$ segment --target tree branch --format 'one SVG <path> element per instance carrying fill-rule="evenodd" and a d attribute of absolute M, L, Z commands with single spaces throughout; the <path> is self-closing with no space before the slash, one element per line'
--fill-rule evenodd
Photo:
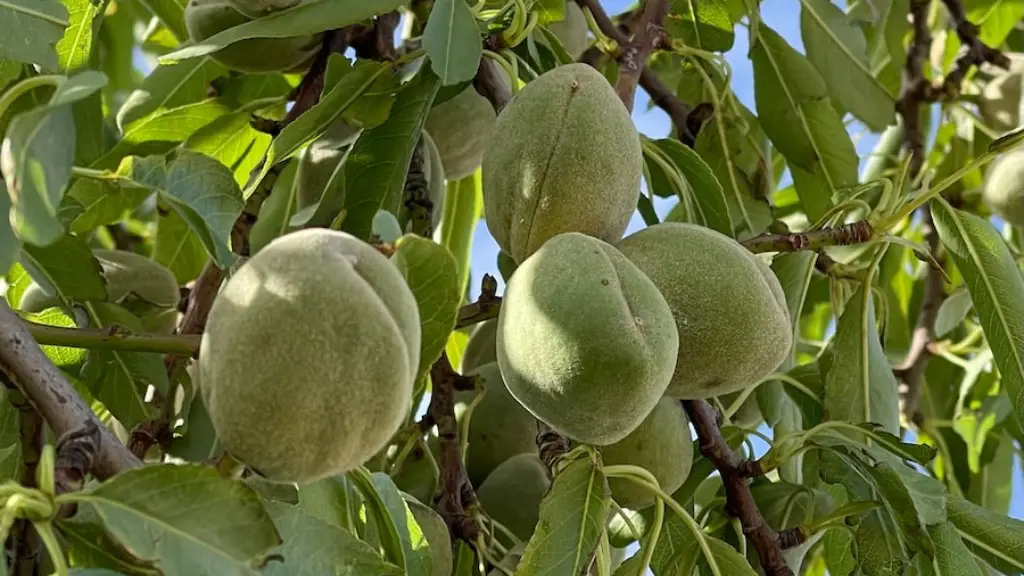
<path fill-rule="evenodd" d="M 632 113 L 636 89 L 651 52 L 661 43 L 664 32 L 661 27 L 662 23 L 668 11 L 667 0 L 646 0 L 643 14 L 638 23 L 638 29 L 632 41 L 622 46 L 623 52 L 619 60 L 620 65 L 616 91 L 630 113 Z"/>
<path fill-rule="evenodd" d="M 490 102 L 496 113 L 500 113 L 511 98 L 510 87 L 506 85 L 502 77 L 505 73 L 495 62 L 488 58 L 481 58 L 477 73 L 473 81 L 473 86 L 478 93 Z"/>
<path fill-rule="evenodd" d="M 726 513 L 740 520 L 745 535 L 755 548 L 766 576 L 793 576 L 784 559 L 780 538 L 774 529 L 768 525 L 761 514 L 745 479 L 761 475 L 762 471 L 758 463 L 752 460 L 741 461 L 729 447 L 720 430 L 718 412 L 705 400 L 687 400 L 682 402 L 697 432 L 701 454 L 710 460 L 719 472 L 726 492 Z"/>
<path fill-rule="evenodd" d="M 173 335 L 128 332 L 122 329 L 107 329 L 73 328 L 47 325 L 24 321 L 29 332 L 40 345 L 58 346 L 76 348 L 149 352 L 190 356 L 198 352 L 201 335 Z"/>
<path fill-rule="evenodd" d="M 32 337 L 22 320 L 15 314 L 5 302 L 0 302 L 0 364 L 55 433 L 59 436 L 93 427 L 98 431 L 95 460 L 91 471 L 101 481 L 122 471 L 138 467 L 142 465 L 114 435 L 104 427 L 97 417 L 79 396 L 60 370 L 52 363 Z"/>
<path fill-rule="evenodd" d="M 769 252 L 782 252 L 815 251 L 827 246 L 851 245 L 864 243 L 873 239 L 874 231 L 868 221 L 861 221 L 833 228 L 828 228 L 802 233 L 774 234 L 764 233 L 744 241 L 741 243 L 752 252 L 756 253 Z"/>

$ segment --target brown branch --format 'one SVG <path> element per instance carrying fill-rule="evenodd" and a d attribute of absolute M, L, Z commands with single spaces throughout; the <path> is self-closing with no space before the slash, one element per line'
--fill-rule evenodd
<path fill-rule="evenodd" d="M 620 65 L 616 91 L 629 112 L 632 113 L 636 90 L 650 54 L 662 41 L 664 34 L 661 25 L 668 11 L 667 0 L 646 0 L 643 14 L 638 23 L 638 29 L 632 41 L 622 46 L 623 53 L 619 60 Z"/>
<path fill-rule="evenodd" d="M 496 295 L 497 281 L 493 276 L 486 273 L 481 281 L 481 293 L 476 302 L 464 306 L 459 310 L 457 318 L 456 329 L 462 328 L 497 317 L 499 312 L 502 299 Z"/>
<path fill-rule="evenodd" d="M 720 473 L 726 494 L 726 513 L 740 520 L 745 535 L 757 552 L 766 576 L 792 576 L 792 572 L 787 565 L 782 554 L 782 542 L 774 529 L 768 525 L 761 513 L 745 480 L 763 473 L 756 461 L 742 460 L 731 450 L 721 432 L 719 425 L 720 414 L 705 400 L 687 400 L 682 402 L 697 432 L 701 454 L 712 462 Z"/>
<path fill-rule="evenodd" d="M 463 540 L 475 546 L 479 529 L 474 519 L 465 509 L 476 504 L 476 497 L 462 461 L 459 438 L 459 428 L 455 414 L 455 394 L 458 380 L 473 380 L 457 374 L 451 365 L 445 352 L 431 368 L 432 393 L 426 416 L 420 426 L 437 425 L 440 449 L 439 468 L 439 489 L 434 507 L 445 521 L 453 537 Z"/>
<path fill-rule="evenodd" d="M 95 459 L 91 472 L 102 481 L 122 471 L 138 467 L 142 465 L 114 435 L 102 425 L 90 407 L 86 405 L 60 370 L 52 363 L 32 337 L 21 320 L 3 301 L 0 305 L 0 365 L 24 394 L 53 431 L 59 436 L 94 427 L 98 430 Z"/>
<path fill-rule="evenodd" d="M 874 231 L 868 221 L 861 221 L 832 228 L 828 228 L 802 233 L 771 234 L 767 232 L 741 242 L 747 249 L 754 253 L 779 252 L 817 251 L 826 246 L 853 245 L 868 242 L 874 238 Z"/>
<path fill-rule="evenodd" d="M 500 113 L 511 98 L 510 86 L 506 85 L 502 76 L 506 75 L 505 71 L 497 64 L 489 58 L 481 58 L 477 73 L 473 81 L 473 85 L 477 92 L 490 102 L 496 113 Z"/>

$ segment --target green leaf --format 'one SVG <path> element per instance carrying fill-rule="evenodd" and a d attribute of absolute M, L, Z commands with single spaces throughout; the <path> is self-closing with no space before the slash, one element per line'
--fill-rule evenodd
<path fill-rule="evenodd" d="M 130 95 L 118 111 L 116 119 L 118 128 L 123 131 L 135 122 L 156 112 L 169 110 L 182 106 L 199 102 L 205 99 L 211 82 L 228 74 L 228 69 L 210 57 L 204 57 L 176 64 L 157 66 Z"/>
<path fill-rule="evenodd" d="M 298 487 L 299 500 L 298 507 L 307 513 L 323 521 L 344 529 L 352 533 L 356 533 L 356 518 L 360 504 L 358 493 L 346 476 L 338 476 L 326 478 L 316 482 L 303 484 Z"/>
<path fill-rule="evenodd" d="M 970 407 L 965 406 L 955 418 L 953 424 L 953 428 L 966 444 L 968 467 L 972 473 L 980 473 L 982 466 L 981 461 L 982 453 L 992 430 L 1006 419 L 1013 409 L 1005 394 L 986 397 Z"/>
<path fill-rule="evenodd" d="M 687 45 L 709 51 L 725 52 L 733 47 L 735 36 L 732 22 L 726 2 L 722 0 L 670 0 L 668 13 L 665 19 L 665 28 L 672 36 Z"/>
<path fill-rule="evenodd" d="M 22 457 L 20 448 L 19 423 L 19 411 L 10 401 L 9 395 L 11 392 L 4 387 L 0 392 L 0 482 L 17 481 L 21 466 Z"/>
<path fill-rule="evenodd" d="M 215 576 L 251 574 L 270 549 L 281 542 L 273 523 L 255 493 L 242 482 L 223 478 L 211 467 L 202 465 L 161 465 L 148 466 L 122 473 L 87 491 L 67 496 L 69 500 L 89 503 L 102 519 L 108 531 L 137 556 L 154 564 L 168 576 Z"/>
<path fill-rule="evenodd" d="M 934 330 L 935 336 L 940 338 L 945 336 L 961 324 L 967 316 L 973 306 L 970 294 L 964 287 L 955 291 L 943 300 L 935 319 Z"/>
<path fill-rule="evenodd" d="M 5 182 L 0 179 L 0 270 L 4 271 L 8 270 L 17 259 L 21 248 L 21 241 L 16 235 L 10 223 L 11 200 Z"/>
<path fill-rule="evenodd" d="M 963 4 L 968 20 L 979 27 L 978 39 L 987 46 L 1001 46 L 1016 25 L 1024 18 L 1024 4 L 1009 0 L 965 0 Z"/>
<path fill-rule="evenodd" d="M 298 507 L 278 502 L 267 502 L 266 507 L 284 542 L 276 551 L 284 557 L 284 562 L 271 560 L 263 572 L 271 576 L 318 576 L 326 574 L 349 574 L 363 576 L 402 576 L 406 573 L 397 566 L 384 562 L 375 550 L 348 531 L 314 516 Z"/>
<path fill-rule="evenodd" d="M 847 303 L 837 325 L 835 337 L 835 357 L 826 378 L 824 403 L 830 419 L 859 423 L 874 423 L 880 425 L 883 431 L 893 434 L 899 433 L 898 394 L 896 381 L 879 339 L 871 290 L 863 285 Z"/>
<path fill-rule="evenodd" d="M 409 234 L 400 238 L 396 243 L 396 250 L 391 260 L 402 274 L 416 299 L 419 308 L 422 331 L 419 374 L 425 374 L 440 356 L 456 323 L 458 312 L 462 299 L 462 293 L 458 284 L 459 279 L 458 268 L 455 258 L 446 248 L 428 239 Z"/>
<path fill-rule="evenodd" d="M 725 542 L 716 538 L 710 537 L 705 537 L 717 565 L 722 575 L 751 576 L 755 576 L 758 574 L 744 556 L 743 556 L 734 548 Z M 707 565 L 707 561 L 701 555 L 702 565 Z"/>
<path fill-rule="evenodd" d="M 323 96 L 318 103 L 287 126 L 274 138 L 268 151 L 262 174 L 245 189 L 243 197 L 248 198 L 274 164 L 286 160 L 291 157 L 303 147 L 327 131 L 330 126 L 389 70 L 388 66 L 371 62 L 364 62 L 351 70 L 327 92 Z M 294 225 L 301 225 L 298 221 Z"/>
<path fill-rule="evenodd" d="M 807 57 L 824 79 L 829 91 L 844 109 L 849 111 L 875 132 L 880 132 L 895 121 L 895 109 L 893 97 L 875 78 L 871 71 L 867 56 L 867 43 L 861 28 L 839 8 L 827 0 L 801 0 L 801 31 Z"/>
<path fill-rule="evenodd" d="M 989 222 L 976 215 L 954 209 L 941 200 L 931 203 L 937 231 L 951 258 L 963 276 L 1001 377 L 1002 384 L 1013 404 L 1013 415 L 1019 424 L 1024 425 L 1024 339 L 1020 338 L 1024 331 L 1024 280 L 1006 244 Z"/>
<path fill-rule="evenodd" d="M 115 169 L 124 157 L 133 154 L 137 155 L 163 153 L 184 140 L 201 128 L 230 111 L 224 103 L 216 99 L 208 99 L 198 102 L 184 105 L 173 109 L 159 110 L 126 126 L 121 140 L 108 152 L 92 164 L 91 168 L 104 169 Z"/>
<path fill-rule="evenodd" d="M 9 124 L 0 153 L 0 170 L 9 187 L 9 194 L 14 200 L 10 221 L 18 235 L 28 243 L 44 246 L 57 240 L 65 232 L 58 215 L 58 208 L 71 175 L 75 150 L 75 127 L 71 107 L 43 107 L 17 116 Z"/>
<path fill-rule="evenodd" d="M 107 350 L 91 350 L 82 370 L 82 378 L 92 394 L 129 430 L 136 424 L 153 416 L 155 408 L 144 401 L 149 386 L 154 386 L 158 391 L 167 392 L 168 381 L 162 355 L 154 353 L 130 352 Z M 91 327 L 98 328 L 124 327 L 134 332 L 142 332 L 143 328 L 140 320 L 122 307 L 108 303 L 91 303 L 86 306 L 89 312 Z"/>
<path fill-rule="evenodd" d="M 459 274 L 459 286 L 460 294 L 465 292 L 468 284 L 473 241 L 476 228 L 479 221 L 483 203 L 481 173 L 479 170 L 460 180 L 447 182 L 441 222 L 433 237 L 456 258 Z"/>
<path fill-rule="evenodd" d="M 707 227 L 727 235 L 732 235 L 732 223 L 724 191 L 714 172 L 696 151 L 675 139 L 668 138 L 652 141 L 664 154 L 683 177 L 690 188 Z"/>
<path fill-rule="evenodd" d="M 935 555 L 932 561 L 932 568 L 936 576 L 985 576 L 961 538 L 955 526 L 949 522 L 927 527 L 930 536 L 935 546 Z"/>
<path fill-rule="evenodd" d="M 252 38 L 286 38 L 315 34 L 328 30 L 343 28 L 380 14 L 392 11 L 405 4 L 405 0 L 340 0 L 336 2 L 303 2 L 292 8 L 274 13 L 227 29 L 206 39 L 201 43 L 193 44 L 160 58 L 160 63 L 164 64 L 211 54 L 239 41 Z"/>
<path fill-rule="evenodd" d="M 191 401 L 185 421 L 184 430 L 180 427 L 174 431 L 179 434 L 172 440 L 168 453 L 173 456 L 191 462 L 200 462 L 215 457 L 220 446 L 211 418 L 201 397 L 195 396 Z M 193 385 L 198 384 L 194 380 Z"/>
<path fill-rule="evenodd" d="M 376 529 L 376 534 L 386 558 L 396 565 L 407 566 L 406 553 L 408 546 L 408 531 L 407 526 L 404 532 L 396 523 L 384 495 L 378 489 L 379 481 L 364 468 L 360 467 L 347 473 L 347 477 L 358 489 L 365 503 L 365 514 L 367 518 L 367 522 L 372 521 Z"/>
<path fill-rule="evenodd" d="M 378 210 L 386 210 L 396 215 L 403 201 L 404 186 L 410 162 L 428 112 L 439 85 L 439 79 L 425 66 L 400 92 L 385 123 L 361 133 L 349 153 L 344 166 L 344 204 L 345 216 L 341 226 L 343 230 L 365 241 L 369 241 L 372 229 L 372 221 Z"/>
<path fill-rule="evenodd" d="M 762 23 L 751 49 L 757 109 L 764 132 L 789 163 L 800 199 L 810 219 L 814 221 L 823 216 L 833 205 L 833 196 L 840 188 L 857 184 L 859 161 L 849 136 L 839 116 L 829 102 L 829 91 L 825 82 L 808 60 L 797 52 L 777 33 Z"/>
<path fill-rule="evenodd" d="M 541 502 L 539 521 L 515 572 L 515 576 L 573 576 L 584 573 L 592 555 L 597 546 L 610 510 L 610 495 L 607 481 L 598 464 L 589 455 L 583 455 L 568 464 L 556 474 L 551 487 Z"/>
<path fill-rule="evenodd" d="M 468 3 L 463 0 L 438 0 L 433 6 L 423 34 L 422 45 L 426 52 L 433 71 L 445 86 L 471 80 L 477 73 L 482 53 L 481 37 L 473 11 Z"/>
<path fill-rule="evenodd" d="M 56 527 L 66 543 L 66 549 L 70 562 L 77 566 L 88 566 L 97 570 L 116 570 L 118 574 L 138 574 L 153 573 L 152 566 L 143 566 L 142 562 L 135 558 L 106 532 L 100 519 L 91 507 L 81 507 L 73 518 L 56 521 Z"/>
<path fill-rule="evenodd" d="M 91 231 L 97 227 L 116 223 L 127 219 L 136 208 L 154 193 L 146 188 L 129 186 L 119 186 L 115 183 L 107 180 L 97 180 L 86 178 L 78 178 L 72 185 L 65 196 L 65 203 L 75 203 L 78 214 L 69 222 L 70 232 L 78 234 L 83 234 Z"/>
<path fill-rule="evenodd" d="M 106 285 L 99 262 L 94 257 L 86 242 L 77 236 L 65 235 L 54 243 L 44 247 L 28 245 L 23 246 L 21 263 L 36 282 L 49 293 L 56 295 L 66 309 L 70 309 L 73 302 L 83 302 L 91 300 L 105 300 L 107 296 Z"/>
<path fill-rule="evenodd" d="M 87 354 L 86 349 L 57 346 L 44 345 L 40 347 L 46 355 L 57 367 L 67 371 L 77 372 L 77 368 L 86 358 Z M 34 323 L 67 328 L 76 328 L 77 326 L 73 318 L 59 308 L 50 308 L 37 313 L 21 313 L 22 317 L 26 320 Z"/>
<path fill-rule="evenodd" d="M 1011 436 L 1004 432 L 1003 434 L 993 434 L 987 443 L 984 457 L 986 461 L 979 473 L 971 476 L 967 497 L 971 501 L 994 512 L 1005 515 L 1009 514 L 1012 497 L 1016 450 Z"/>
<path fill-rule="evenodd" d="M 46 71 L 56 71 L 59 65 L 55 44 L 61 39 L 69 23 L 67 10 L 61 3 L 54 0 L 5 0 L 0 6 L 0 58 L 20 62 L 38 64 Z"/>
<path fill-rule="evenodd" d="M 292 162 L 287 165 L 275 182 L 270 194 L 261 206 L 255 225 L 251 228 L 249 237 L 250 255 L 254 255 L 273 240 L 292 231 L 289 223 L 296 210 L 298 187 L 298 181 L 296 177 L 300 162 Z"/>
<path fill-rule="evenodd" d="M 950 496 L 947 503 L 949 522 L 955 526 L 963 542 L 976 554 L 998 570 L 1007 573 L 1017 573 L 1024 572 L 1024 522 L 989 511 L 960 497 Z"/>
<path fill-rule="evenodd" d="M 188 0 L 141 0 L 141 4 L 154 14 L 170 31 L 178 41 L 184 42 L 190 38 L 184 22 L 184 10 Z"/>
<path fill-rule="evenodd" d="M 271 141 L 271 136 L 254 129 L 251 124 L 251 114 L 245 110 L 219 117 L 190 135 L 182 144 L 182 148 L 205 154 L 231 169 L 238 187 L 244 187 L 250 179 L 252 171 L 256 168 L 267 151 Z"/>
<path fill-rule="evenodd" d="M 432 562 L 430 546 L 404 498 L 395 485 L 391 478 L 385 473 L 378 472 L 372 474 L 372 483 L 397 531 L 401 544 L 405 561 L 405 576 L 431 576 Z"/>
<path fill-rule="evenodd" d="M 230 245 L 230 234 L 235 221 L 243 208 L 241 193 L 233 175 L 227 167 L 205 154 L 186 150 L 179 150 L 175 158 L 165 165 L 163 156 L 128 157 L 118 171 L 127 174 L 132 184 L 146 186 L 160 194 L 161 199 L 169 203 L 200 239 L 211 258 L 223 269 L 233 265 L 234 259 Z"/>
<path fill-rule="evenodd" d="M 91 56 L 94 33 L 94 22 L 99 14 L 102 3 L 95 3 L 90 0 L 63 0 L 67 10 L 69 24 L 62 37 L 56 46 L 59 62 L 59 69 L 65 72 L 70 72 L 86 67 Z"/>

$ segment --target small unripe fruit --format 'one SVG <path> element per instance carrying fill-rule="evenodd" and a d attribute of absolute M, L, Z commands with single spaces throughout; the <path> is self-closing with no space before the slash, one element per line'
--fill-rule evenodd
<path fill-rule="evenodd" d="M 447 180 L 460 180 L 472 174 L 481 163 L 485 148 L 492 138 L 494 131 L 496 115 L 493 106 L 470 85 L 457 95 L 431 109 L 425 122 L 424 129 L 430 133 L 439 152 Z"/>
<path fill-rule="evenodd" d="M 409 410 L 420 350 L 420 321 L 416 301 L 398 270 L 374 248 L 349 234 L 320 228 L 311 228 L 276 238 L 246 262 L 223 287 L 211 309 L 202 341 L 199 364 L 202 396 L 220 440 L 230 454 L 272 481 L 303 483 L 345 473 L 379 452 L 401 425 Z"/>
<path fill-rule="evenodd" d="M 404 498 L 413 516 L 420 528 L 429 545 L 433 562 L 430 576 L 450 576 L 453 568 L 453 557 L 448 527 L 442 518 L 432 509 L 410 495 L 406 494 Z"/>
<path fill-rule="evenodd" d="M 502 379 L 498 365 L 493 362 L 473 370 L 472 374 L 480 376 L 483 382 L 483 397 L 472 412 L 467 439 L 466 469 L 472 484 L 478 485 L 485 480 L 492 471 L 507 459 L 517 454 L 536 450 L 537 423 L 535 418 L 509 393 Z M 469 406 L 479 392 L 468 391 L 457 393 L 456 401 Z"/>
<path fill-rule="evenodd" d="M 605 465 L 632 465 L 646 469 L 654 475 L 663 491 L 670 494 L 681 486 L 689 474 L 693 460 L 693 448 L 689 426 L 689 418 L 678 400 L 664 397 L 640 426 L 624 439 L 616 443 L 602 448 L 602 460 Z M 633 510 L 641 510 L 655 503 L 655 498 L 649 491 L 631 481 L 618 478 L 610 478 L 609 485 L 613 499 L 622 507 Z"/>
<path fill-rule="evenodd" d="M 617 247 L 657 285 L 670 307 L 678 329 L 679 353 L 674 376 L 665 394 L 677 398 L 706 398 L 736 391 L 753 385 L 776 369 L 785 359 L 791 345 L 792 336 L 786 299 L 778 279 L 769 267 L 735 240 L 716 231 L 693 224 L 666 222 L 642 230 L 622 240 Z"/>
<path fill-rule="evenodd" d="M 460 370 L 461 374 L 467 374 L 484 365 L 497 361 L 496 343 L 497 319 L 492 319 L 481 323 L 476 326 L 469 338 L 462 356 Z"/>
<path fill-rule="evenodd" d="M 516 537 L 525 542 L 530 539 L 539 520 L 540 504 L 551 484 L 550 478 L 546 467 L 535 452 L 519 454 L 503 462 L 479 487 L 476 494 L 482 508 L 491 518 L 511 531 Z"/>
<path fill-rule="evenodd" d="M 145 256 L 130 251 L 97 249 L 92 252 L 99 262 L 106 280 L 108 299 L 113 302 L 117 302 L 129 295 L 134 295 L 148 303 L 161 308 L 169 308 L 176 307 L 181 297 L 179 286 L 172 272 L 164 266 Z"/>
<path fill-rule="evenodd" d="M 979 114 L 988 126 L 998 131 L 1009 131 L 1019 127 L 1021 120 L 1021 111 L 1024 106 L 1022 99 L 1022 84 L 1024 84 L 1024 54 L 1014 53 L 1006 53 L 1011 63 L 1009 70 L 1002 70 L 984 86 L 977 102 Z"/>
<path fill-rule="evenodd" d="M 60 306 L 60 302 L 56 296 L 47 292 L 38 284 L 33 282 L 26 287 L 22 294 L 18 307 L 20 311 L 31 313 L 39 313 L 48 308 Z"/>
<path fill-rule="evenodd" d="M 1024 226 L 1024 150 L 1013 150 L 1002 155 L 991 167 L 986 177 L 983 192 L 983 200 L 987 207 L 997 216 L 1015 226 Z"/>
<path fill-rule="evenodd" d="M 588 34 L 589 29 L 586 17 L 577 3 L 569 0 L 565 6 L 565 19 L 551 23 L 549 27 L 563 45 L 569 55 L 575 60 L 585 51 L 589 44 Z"/>
<path fill-rule="evenodd" d="M 285 72 L 300 72 L 305 70 L 321 47 L 321 34 L 290 38 L 252 38 L 239 41 L 213 53 L 211 57 L 225 66 L 238 71 L 254 73 Z M 237 10 L 230 0 L 190 0 L 185 9 L 185 24 L 190 37 L 194 42 L 201 42 L 220 32 L 253 20 Z"/>
<path fill-rule="evenodd" d="M 627 111 L 606 78 L 588 64 L 573 64 L 558 67 L 539 76 L 516 94 L 498 117 L 493 140 L 483 159 L 483 192 L 487 226 L 500 248 L 520 264 L 549 239 L 564 232 L 581 232 L 612 243 L 620 240 L 636 207 L 639 194 L 643 160 L 639 136 Z"/>
<path fill-rule="evenodd" d="M 664 394 L 675 368 L 679 341 L 670 309 L 655 285 L 638 268 L 612 246 L 596 238 L 578 233 L 566 233 L 551 239 L 518 268 L 507 285 L 498 322 L 497 344 L 498 364 L 510 393 L 532 414 L 562 434 L 584 443 L 604 446 L 621 440 L 640 425 Z"/>

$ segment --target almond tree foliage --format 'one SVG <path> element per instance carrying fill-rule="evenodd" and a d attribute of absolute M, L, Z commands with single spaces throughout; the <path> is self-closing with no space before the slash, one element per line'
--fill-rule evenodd
<path fill-rule="evenodd" d="M 763 21 L 756 0 L 644 0 L 622 14 L 609 14 L 598 0 L 190 0 L 13 0 L 0 4 L 0 209 L 0 267 L 5 302 L 0 305 L 0 489 L 1 575 L 411 575 L 950 575 L 1024 574 L 1024 523 L 1009 516 L 1013 474 L 1024 445 L 1024 153 L 1020 150 L 1024 72 L 1024 3 L 969 0 L 799 1 L 802 52 Z M 714 329 L 739 335 L 712 349 L 680 317 L 734 295 L 706 281 L 674 312 L 676 367 L 687 375 L 701 356 L 727 367 L 757 347 L 782 349 L 782 363 L 726 392 L 653 397 L 618 437 L 636 430 L 655 402 L 684 427 L 657 426 L 636 444 L 582 443 L 520 396 L 512 382 L 566 350 L 542 350 L 536 358 L 510 360 L 518 316 L 505 313 L 496 279 L 470 269 L 472 240 L 481 220 L 530 241 L 532 223 L 492 216 L 498 171 L 517 173 L 508 202 L 532 185 L 529 170 L 488 163 L 503 144 L 524 158 L 550 142 L 544 122 L 501 125 L 521 96 L 566 66 L 589 66 L 601 76 L 570 87 L 615 97 L 563 136 L 579 154 L 549 154 L 550 165 L 579 184 L 532 207 L 569 206 L 547 247 L 593 241 L 640 285 L 651 280 L 617 251 L 623 230 L 599 241 L 587 222 L 612 216 L 611 193 L 586 179 L 609 166 L 576 164 L 597 149 L 615 166 L 635 146 L 637 179 L 626 197 L 650 229 L 663 229 L 653 200 L 678 199 L 665 221 L 714 232 L 777 280 L 787 340 L 752 329 L 750 317 L 725 318 Z M 366 307 L 312 266 L 294 272 L 292 288 L 326 298 L 297 302 L 301 322 L 284 322 L 231 356 L 217 357 L 236 337 L 211 310 L 235 305 L 232 282 L 264 271 L 252 259 L 313 229 L 375 256 L 396 276 L 417 320 L 403 332 L 406 347 L 365 346 L 369 325 L 313 334 L 321 317 Z M 583 254 L 557 276 L 530 275 L 550 268 L 502 251 L 496 262 L 507 284 L 521 277 L 527 299 L 575 290 L 573 278 L 597 274 Z M 310 481 L 285 481 L 262 460 L 328 452 L 370 432 L 387 440 Z M 672 118 L 668 137 L 625 134 L 621 142 L 595 136 L 632 111 L 638 89 Z M 752 111 L 735 98 L 724 53 L 733 48 L 737 26 L 749 35 L 756 105 Z M 564 298 L 553 332 L 635 310 L 602 308 L 586 298 Z M 400 419 L 358 417 L 384 396 L 386 382 L 357 375 L 401 367 Z M 235 373 L 250 375 L 265 357 L 287 364 L 271 383 L 252 374 L 253 395 L 215 399 Z M 567 392 L 547 414 L 580 412 L 603 426 L 634 406 L 581 407 Z M 312 349 L 330 378 L 312 387 L 293 351 Z M 627 395 L 634 381 L 666 391 L 667 378 L 625 375 L 606 389 Z M 862 171 L 853 141 L 865 132 L 881 135 Z M 585 327 L 580 349 L 620 336 Z M 243 429 L 220 413 L 271 414 Z M 674 287 L 709 270 L 675 269 Z M 255 325 L 269 311 L 256 308 L 235 315 Z M 704 248 L 695 244 L 671 255 L 688 258 Z M 754 454 L 754 437 L 770 443 L 767 452 Z M 664 468 L 686 471 L 665 481 Z"/>

